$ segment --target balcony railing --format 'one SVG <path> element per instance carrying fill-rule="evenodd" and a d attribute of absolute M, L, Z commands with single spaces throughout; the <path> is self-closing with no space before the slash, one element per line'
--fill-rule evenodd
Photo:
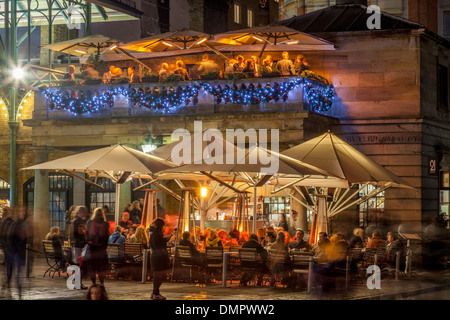
<path fill-rule="evenodd" d="M 68 83 L 63 83 L 59 86 L 42 89 L 36 96 L 34 118 L 59 118 L 150 115 L 208 113 L 265 112 L 296 111 L 306 110 L 323 113 L 331 109 L 335 92 L 332 85 L 305 77 L 278 77 L 274 78 L 258 78 L 234 80 L 206 80 L 175 82 L 162 82 L 149 83 L 97 85 L 72 86 Z"/>

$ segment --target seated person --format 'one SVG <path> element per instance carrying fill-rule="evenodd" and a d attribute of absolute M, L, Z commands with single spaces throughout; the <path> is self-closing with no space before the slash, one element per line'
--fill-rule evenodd
<path fill-rule="evenodd" d="M 74 65 L 70 65 L 68 68 L 68 73 L 65 74 L 63 78 L 63 80 L 71 81 L 75 81 L 75 67 Z"/>
<path fill-rule="evenodd" d="M 129 83 L 139 83 L 140 81 L 140 80 L 139 76 L 135 74 L 135 72 L 134 67 L 128 67 L 127 70 L 127 78 L 129 79 Z"/>
<path fill-rule="evenodd" d="M 61 263 L 60 266 L 63 267 L 67 265 L 71 260 L 71 251 L 69 250 L 63 250 L 63 244 L 62 239 L 60 233 L 60 228 L 56 226 L 55 226 L 50 229 L 50 232 L 46 235 L 45 240 L 50 240 L 52 241 L 52 245 L 55 253 L 55 259 L 59 261 Z"/>
<path fill-rule="evenodd" d="M 242 72 L 246 74 L 248 78 L 254 78 L 255 76 L 255 70 L 251 60 L 249 59 L 245 61 L 245 66 Z"/>
<path fill-rule="evenodd" d="M 126 240 L 125 236 L 122 235 L 123 228 L 120 226 L 116 226 L 113 233 L 111 234 L 109 238 L 108 243 L 116 243 L 120 244 L 120 250 L 119 248 L 120 255 L 118 256 L 112 255 L 108 255 L 108 258 L 116 258 L 123 257 L 124 255 L 123 251 L 123 247 L 122 243 L 126 242 Z"/>
<path fill-rule="evenodd" d="M 236 229 L 233 229 L 229 232 L 228 237 L 228 242 L 224 245 L 229 246 L 239 246 L 238 240 L 240 232 Z"/>
<path fill-rule="evenodd" d="M 363 247 L 363 243 L 364 231 L 362 228 L 356 228 L 353 230 L 353 234 L 349 242 L 350 248 L 361 248 Z"/>
<path fill-rule="evenodd" d="M 247 231 L 244 231 L 240 232 L 240 233 L 238 241 L 239 245 L 241 245 L 249 240 L 249 235 Z"/>
<path fill-rule="evenodd" d="M 301 229 L 297 229 L 296 232 L 294 241 L 291 241 L 288 246 L 289 246 L 289 248 L 293 250 L 306 251 L 310 251 L 310 247 L 309 243 L 304 240 L 303 241 L 304 235 L 304 231 Z"/>
<path fill-rule="evenodd" d="M 215 229 L 211 229 L 209 233 L 209 235 L 206 239 L 205 243 L 205 247 L 222 247 L 223 245 L 221 239 L 217 234 L 217 232 Z"/>
<path fill-rule="evenodd" d="M 117 68 L 113 65 L 110 65 L 109 68 L 108 72 L 105 72 L 103 75 L 102 84 L 110 84 L 115 75 L 116 69 Z"/>
<path fill-rule="evenodd" d="M 209 58 L 208 54 L 203 54 L 202 59 L 198 68 L 198 72 L 199 71 L 201 75 L 205 75 L 210 74 L 216 72 L 218 73 L 219 72 L 219 68 L 218 66 L 213 60 L 209 59 Z"/>
<path fill-rule="evenodd" d="M 81 66 L 80 70 L 82 74 L 82 78 L 85 80 L 93 80 L 98 79 L 100 78 L 99 73 L 98 71 L 94 69 L 94 65 L 90 63 L 83 63 Z"/>
<path fill-rule="evenodd" d="M 204 262 L 200 252 L 197 249 L 195 244 L 191 242 L 191 235 L 189 231 L 185 231 L 182 235 L 182 239 L 179 241 L 179 245 L 182 246 L 186 246 L 190 248 L 190 251 L 196 265 L 204 265 Z"/>
<path fill-rule="evenodd" d="M 244 68 L 245 68 L 244 57 L 242 55 L 238 55 L 235 60 L 236 60 L 236 63 L 234 65 L 234 72 L 243 72 Z"/>
<path fill-rule="evenodd" d="M 403 250 L 403 246 L 402 242 L 398 239 L 397 238 L 393 232 L 389 232 L 387 233 L 386 252 L 386 261 L 391 265 L 395 265 L 396 263 L 396 256 L 397 252 L 400 252 L 401 258 L 400 262 L 404 261 L 403 256 L 402 258 Z"/>
<path fill-rule="evenodd" d="M 376 248 L 385 247 L 385 242 L 381 237 L 381 232 L 377 230 L 374 230 L 371 237 L 368 242 L 366 248 Z"/>
<path fill-rule="evenodd" d="M 165 81 L 169 75 L 169 65 L 166 63 L 162 63 L 161 66 L 161 68 L 159 72 L 159 81 Z"/>
<path fill-rule="evenodd" d="M 249 240 L 242 245 L 242 248 L 255 248 L 259 257 L 262 259 L 257 263 L 258 275 L 257 285 L 259 286 L 261 285 L 264 274 L 269 274 L 270 272 L 267 266 L 267 262 L 268 256 L 267 250 L 258 242 L 258 237 L 256 234 L 252 234 L 249 236 Z M 240 284 L 245 286 L 250 279 L 248 274 L 244 273 L 241 278 Z"/>
<path fill-rule="evenodd" d="M 124 229 L 122 233 L 124 232 L 128 232 L 128 231 L 133 224 L 133 223 L 130 219 L 129 214 L 128 212 L 124 212 L 123 211 L 121 220 L 119 220 L 118 225 Z"/>
<path fill-rule="evenodd" d="M 147 235 L 143 226 L 138 226 L 140 227 L 137 227 L 135 234 L 130 237 L 130 243 L 141 243 L 143 249 L 149 249 L 148 239 Z"/>
<path fill-rule="evenodd" d="M 229 74 L 234 73 L 234 66 L 237 62 L 237 60 L 235 59 L 231 59 L 228 61 L 228 65 L 225 68 L 224 72 L 224 76 L 227 77 Z"/>
<path fill-rule="evenodd" d="M 269 263 L 270 270 L 272 274 L 272 277 L 270 285 L 273 286 L 275 285 L 275 276 L 281 276 L 281 281 L 285 282 L 289 280 L 289 274 L 292 269 L 292 263 L 290 259 L 289 252 L 288 248 L 285 243 L 285 235 L 284 231 L 280 231 L 277 235 L 276 241 L 270 245 L 270 250 L 282 251 L 285 254 L 281 257 L 272 258 Z"/>
<path fill-rule="evenodd" d="M 311 69 L 309 67 L 309 66 L 308 62 L 307 62 L 305 57 L 302 55 L 297 55 L 297 56 L 294 62 L 294 67 L 295 73 L 296 75 L 300 75 L 304 72 L 303 71 Z"/>

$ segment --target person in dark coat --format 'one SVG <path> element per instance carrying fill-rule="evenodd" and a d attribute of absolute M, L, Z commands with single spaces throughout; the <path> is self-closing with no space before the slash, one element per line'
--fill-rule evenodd
<path fill-rule="evenodd" d="M 186 246 L 190 248 L 190 251 L 196 265 L 204 265 L 203 258 L 201 257 L 201 253 L 197 250 L 196 245 L 192 242 L 190 241 L 191 237 L 191 235 L 189 231 L 185 231 L 182 235 L 182 239 L 179 241 L 179 245 L 182 246 Z"/>
<path fill-rule="evenodd" d="M 17 288 L 20 298 L 22 293 L 21 278 L 21 268 L 24 264 L 26 252 L 26 245 L 27 237 L 25 225 L 25 210 L 17 209 L 8 209 L 8 216 L 3 219 L 0 228 L 0 247 L 4 250 L 6 275 L 5 283 L 2 283 L 2 287 L 6 290 L 6 294 L 10 295 L 10 284 L 14 272 L 15 274 Z"/>
<path fill-rule="evenodd" d="M 304 231 L 302 229 L 298 228 L 296 231 L 295 238 L 295 240 L 290 242 L 288 246 L 290 249 L 304 251 L 310 251 L 310 247 L 309 243 L 304 240 L 303 239 L 304 235 Z"/>
<path fill-rule="evenodd" d="M 361 248 L 365 245 L 363 244 L 364 230 L 361 228 L 356 228 L 353 230 L 353 234 L 349 241 L 349 244 L 350 248 Z"/>
<path fill-rule="evenodd" d="M 136 200 L 132 202 L 131 207 L 129 213 L 129 218 L 132 222 L 132 224 L 136 224 L 137 225 L 141 224 L 142 216 L 142 211 L 140 207 L 140 204 L 138 200 Z M 129 228 L 129 226 L 125 227 L 128 228 Z"/>
<path fill-rule="evenodd" d="M 170 268 L 169 263 L 169 257 L 167 249 L 167 243 L 170 239 L 172 235 L 170 234 L 164 237 L 163 228 L 165 224 L 164 219 L 158 218 L 151 223 L 150 229 L 150 233 L 149 244 L 151 251 L 150 259 L 151 269 L 153 272 L 153 291 L 151 295 L 151 300 L 165 300 L 166 298 L 160 294 L 160 287 L 164 280 L 166 271 Z"/>
<path fill-rule="evenodd" d="M 258 275 L 257 285 L 260 286 L 262 283 L 262 279 L 265 274 L 269 274 L 270 272 L 267 266 L 268 253 L 266 249 L 259 243 L 257 234 L 252 234 L 249 236 L 249 240 L 242 245 L 242 248 L 256 248 L 257 254 L 261 257 L 261 261 L 257 263 Z M 244 272 L 241 278 L 240 284 L 245 286 L 249 280 L 249 275 Z"/>
<path fill-rule="evenodd" d="M 85 237 L 87 218 L 87 208 L 84 206 L 77 206 L 75 210 L 76 212 L 76 216 L 72 223 L 71 238 L 71 242 L 73 243 L 72 252 L 72 258 L 74 264 L 79 265 L 80 263 L 79 258 L 81 254 L 83 248 L 86 244 L 86 237 Z"/>
<path fill-rule="evenodd" d="M 100 286 L 104 286 L 105 273 L 108 263 L 107 248 L 109 237 L 109 224 L 106 220 L 102 208 L 95 208 L 92 219 L 87 223 L 86 232 L 86 237 L 90 252 L 87 262 L 88 266 L 88 272 L 91 278 L 92 284 L 96 284 L 96 275 L 97 273 L 100 282 Z"/>

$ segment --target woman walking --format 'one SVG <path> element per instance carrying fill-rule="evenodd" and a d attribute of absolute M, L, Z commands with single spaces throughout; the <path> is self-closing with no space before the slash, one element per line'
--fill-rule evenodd
<path fill-rule="evenodd" d="M 86 237 L 90 252 L 87 259 L 88 271 L 92 284 L 96 284 L 96 274 L 98 273 L 100 284 L 100 286 L 104 286 L 105 273 L 108 263 L 107 248 L 109 237 L 109 225 L 107 222 L 102 208 L 95 208 L 92 219 L 87 224 Z"/>
<path fill-rule="evenodd" d="M 151 268 L 153 272 L 153 292 L 151 295 L 151 299 L 156 300 L 167 300 L 164 296 L 160 295 L 159 289 L 163 282 L 166 275 L 166 271 L 170 268 L 169 265 L 169 257 L 167 249 L 167 242 L 171 237 L 171 233 L 164 238 L 163 229 L 165 224 L 163 219 L 157 217 L 152 223 L 150 227 L 150 232 L 149 245 L 151 250 L 151 254 L 150 258 Z"/>

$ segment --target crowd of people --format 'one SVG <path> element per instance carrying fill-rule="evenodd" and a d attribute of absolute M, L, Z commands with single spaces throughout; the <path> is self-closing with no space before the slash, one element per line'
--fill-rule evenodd
<path fill-rule="evenodd" d="M 236 246 L 244 248 L 256 248 L 261 262 L 256 284 L 261 285 L 263 276 L 267 274 L 271 277 L 270 285 L 275 285 L 276 279 L 289 286 L 300 286 L 306 289 L 306 282 L 303 280 L 296 282 L 291 273 L 293 267 L 290 252 L 297 251 L 308 252 L 314 257 L 315 265 L 314 269 L 315 281 L 324 287 L 328 286 L 322 280 L 333 275 L 334 269 L 340 267 L 345 269 L 346 258 L 352 248 L 386 248 L 386 260 L 388 264 L 395 265 L 396 252 L 404 252 L 404 245 L 393 232 L 388 232 L 385 241 L 380 231 L 376 230 L 365 237 L 363 228 L 355 228 L 351 237 L 347 237 L 345 233 L 338 232 L 329 236 L 324 232 L 319 233 L 317 243 L 312 244 L 305 239 L 305 232 L 299 228 L 293 233 L 282 227 L 267 226 L 269 227 L 258 229 L 256 233 L 250 234 L 245 231 L 240 232 L 234 228 L 229 231 L 207 228 L 202 233 L 197 226 L 195 234 L 184 231 L 178 245 L 189 247 L 195 262 L 200 268 L 206 264 L 204 253 L 206 247 L 227 247 Z M 276 261 L 269 259 L 271 250 L 284 252 L 284 261 Z M 241 279 L 241 285 L 246 285 L 250 278 L 244 273 Z"/>
<path fill-rule="evenodd" d="M 241 54 L 228 60 L 225 67 L 221 68 L 217 62 L 210 58 L 208 54 L 204 54 L 201 61 L 197 64 L 188 69 L 183 61 L 180 59 L 176 61 L 172 71 L 167 62 L 162 62 L 156 73 L 160 82 L 166 81 L 171 74 L 179 76 L 180 81 L 198 80 L 203 75 L 209 75 L 213 74 L 221 78 L 226 78 L 231 74 L 237 73 L 244 74 L 248 78 L 262 77 L 263 75 L 276 73 L 280 76 L 299 76 L 304 71 L 310 68 L 306 58 L 302 55 L 297 55 L 294 60 L 290 60 L 288 52 L 283 52 L 279 61 L 274 61 L 272 55 L 267 55 L 262 61 L 255 55 L 245 58 Z M 136 72 L 134 67 L 130 66 L 125 69 L 110 65 L 107 71 L 100 75 L 99 71 L 95 69 L 94 64 L 90 63 L 82 63 L 80 70 L 81 74 L 77 78 L 81 78 L 80 84 L 84 84 L 86 80 L 101 80 L 101 84 L 110 84 L 119 79 L 125 79 L 130 83 L 137 83 L 141 82 L 141 77 Z M 76 78 L 75 73 L 76 69 L 75 65 L 70 65 L 66 74 L 64 75 L 63 80 L 75 82 Z"/>

